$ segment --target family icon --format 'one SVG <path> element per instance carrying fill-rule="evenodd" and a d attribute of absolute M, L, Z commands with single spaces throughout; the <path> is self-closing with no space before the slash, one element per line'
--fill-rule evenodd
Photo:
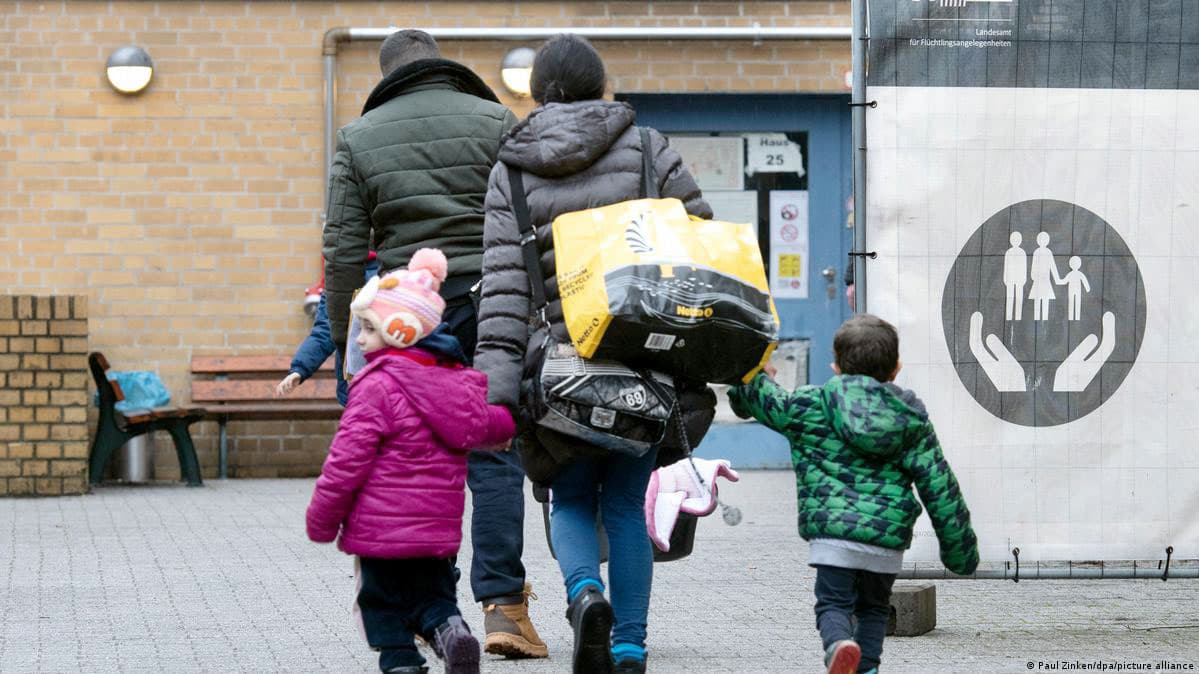
<path fill-rule="evenodd" d="M 1009 239 L 1011 246 L 1004 254 L 1003 280 L 1006 290 L 1005 316 L 1007 320 L 1022 320 L 1025 284 L 1032 280 L 1027 299 L 1034 302 L 1034 321 L 1045 321 L 1049 319 L 1049 302 L 1056 299 L 1055 285 L 1067 285 L 1068 321 L 1078 321 L 1081 316 L 1082 293 L 1091 291 L 1089 280 L 1081 270 L 1082 262 L 1080 256 L 1073 256 L 1068 260 L 1069 271 L 1062 277 L 1049 245 L 1051 238 L 1047 232 L 1041 231 L 1036 238 L 1037 247 L 1032 255 L 1031 270 L 1028 265 L 1028 257 L 1022 246 L 1023 238 L 1020 232 L 1011 232 Z"/>

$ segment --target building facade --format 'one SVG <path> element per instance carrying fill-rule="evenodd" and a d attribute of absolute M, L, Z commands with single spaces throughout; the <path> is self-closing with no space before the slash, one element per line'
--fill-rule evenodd
<path fill-rule="evenodd" d="M 332 27 L 604 27 L 849 26 L 849 0 L 822 2 L 358 2 L 263 2 L 0 2 L 0 130 L 0 285 L 11 295 L 79 295 L 87 298 L 87 347 L 105 353 L 114 368 L 156 370 L 180 403 L 187 402 L 192 355 L 290 353 L 308 332 L 302 292 L 321 276 L 320 229 L 323 195 L 323 35 Z M 596 41 L 609 69 L 610 94 L 646 108 L 647 123 L 681 135 L 716 136 L 744 132 L 784 131 L 805 152 L 805 183 L 773 185 L 812 191 L 812 243 L 825 227 L 843 243 L 848 189 L 848 39 L 786 42 L 690 42 Z M 311 475 L 318 471 L 335 423 L 295 421 L 231 423 L 231 474 L 242 476 Z M 337 125 L 352 120 L 379 77 L 376 42 L 343 43 L 337 57 Z M 499 63 L 509 48 L 527 43 L 441 40 L 444 54 L 473 68 L 520 117 L 533 105 L 510 95 L 500 82 Z M 104 65 L 111 51 L 127 43 L 143 46 L 154 62 L 150 88 L 135 97 L 118 94 L 105 82 Z M 215 423 L 195 427 L 205 476 L 215 474 Z M 808 297 L 825 301 L 821 259 L 813 259 Z M 802 129 L 778 121 L 795 110 L 825 126 Z M 177 470 L 168 443 L 161 443 L 159 476 Z M 783 329 L 802 337 L 806 319 L 797 313 Z M 817 207 L 817 178 L 824 201 Z M 746 183 L 741 189 L 774 189 Z"/>

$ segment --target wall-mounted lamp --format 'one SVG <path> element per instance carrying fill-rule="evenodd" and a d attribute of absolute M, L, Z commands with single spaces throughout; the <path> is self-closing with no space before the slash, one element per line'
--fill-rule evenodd
<path fill-rule="evenodd" d="M 514 95 L 521 98 L 528 98 L 531 94 L 530 79 L 534 60 L 536 53 L 534 49 L 527 47 L 517 47 L 507 52 L 501 63 L 501 78 L 505 87 Z"/>
<path fill-rule="evenodd" d="M 140 92 L 148 86 L 153 74 L 153 65 L 149 56 L 145 50 L 137 46 L 130 45 L 119 48 L 112 53 L 107 62 L 106 73 L 109 83 L 119 92 L 126 94 L 135 94 Z"/>

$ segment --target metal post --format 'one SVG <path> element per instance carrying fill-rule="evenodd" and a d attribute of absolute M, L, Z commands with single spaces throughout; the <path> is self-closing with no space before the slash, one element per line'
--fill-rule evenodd
<path fill-rule="evenodd" d="M 227 436 L 227 418 L 221 418 L 219 422 L 219 479 L 227 479 L 227 461 L 228 457 Z"/>
<path fill-rule="evenodd" d="M 861 254 L 867 252 L 866 169 L 866 64 L 868 39 L 867 30 L 867 0 L 852 0 L 853 19 L 851 33 L 852 77 L 852 141 L 853 149 L 854 251 L 859 254 L 853 256 L 856 312 L 863 313 L 867 311 L 867 273 L 866 258 Z"/>
<path fill-rule="evenodd" d="M 1064 562 L 1052 563 L 1034 562 L 1022 564 L 1018 579 L 1023 580 L 1111 580 L 1144 579 L 1164 580 L 1162 568 L 1134 563 L 1117 564 L 1099 561 L 1095 562 Z M 901 580 L 1016 580 L 1014 566 L 981 569 L 968 576 L 959 576 L 939 567 L 931 568 L 917 566 L 913 568 L 905 568 L 896 576 Z M 1174 565 L 1169 571 L 1168 579 L 1199 579 L 1199 566 L 1192 565 L 1180 568 Z"/>
<path fill-rule="evenodd" d="M 331 130 L 335 128 L 336 78 L 336 53 L 330 54 L 326 52 L 323 57 L 324 69 L 325 98 L 324 103 L 324 122 L 323 127 L 325 131 L 322 190 L 327 192 L 332 163 L 335 151 L 335 143 L 333 139 Z M 322 211 L 321 218 L 323 223 L 326 213 Z"/>

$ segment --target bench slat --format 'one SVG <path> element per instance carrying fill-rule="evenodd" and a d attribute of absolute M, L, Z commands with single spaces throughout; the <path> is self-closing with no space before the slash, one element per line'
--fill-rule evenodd
<path fill-rule="evenodd" d="M 336 403 L 308 403 L 295 403 L 272 405 L 265 405 L 258 403 L 240 403 L 211 405 L 206 408 L 206 417 L 210 418 L 227 416 L 232 418 L 243 419 L 339 419 L 344 409 Z"/>
<path fill-rule="evenodd" d="M 269 372 L 274 373 L 279 373 L 280 377 L 290 369 L 291 357 L 284 355 L 247 355 L 245 356 L 193 356 L 191 363 L 191 372 L 201 374 L 220 374 Z M 333 359 L 329 358 L 322 365 L 321 370 L 333 371 Z"/>
<path fill-rule="evenodd" d="M 312 379 L 297 387 L 289 396 L 282 398 L 275 398 L 275 388 L 278 384 L 278 380 L 227 380 L 193 381 L 191 390 L 193 402 L 202 403 L 228 401 L 257 401 L 262 405 L 284 405 L 290 400 L 336 400 L 336 381 L 332 379 Z"/>
<path fill-rule="evenodd" d="M 155 419 L 176 418 L 182 418 L 190 416 L 201 416 L 205 413 L 205 409 L 201 407 L 181 407 L 165 406 L 151 409 L 129 410 L 125 413 L 118 412 L 124 419 L 127 424 L 137 424 L 147 422 Z"/>

